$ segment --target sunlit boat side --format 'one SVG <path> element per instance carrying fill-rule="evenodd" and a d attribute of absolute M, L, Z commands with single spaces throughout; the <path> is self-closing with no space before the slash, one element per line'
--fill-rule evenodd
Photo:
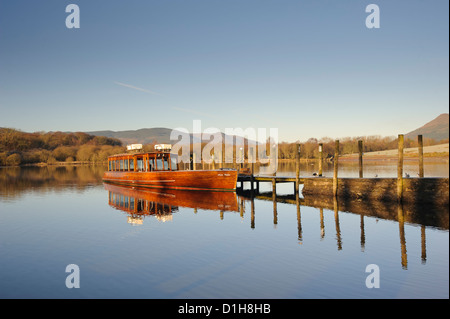
<path fill-rule="evenodd" d="M 161 147 L 155 146 L 155 152 L 135 152 L 123 154 L 119 154 L 108 157 L 108 170 L 104 172 L 103 180 L 104 182 L 130 186 L 135 186 L 153 188 L 191 190 L 230 191 L 235 191 L 238 174 L 236 170 L 229 169 L 207 170 L 179 170 L 177 154 L 170 153 L 170 147 Z M 135 147 L 128 150 L 135 151 Z"/>

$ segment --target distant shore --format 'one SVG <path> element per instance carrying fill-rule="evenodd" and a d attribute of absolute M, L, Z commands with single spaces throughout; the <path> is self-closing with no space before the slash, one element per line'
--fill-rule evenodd
<path fill-rule="evenodd" d="M 424 159 L 427 162 L 449 162 L 449 143 L 443 144 L 429 146 L 423 147 Z M 394 149 L 392 150 L 370 152 L 363 153 L 363 160 L 372 162 L 381 161 L 396 161 L 397 159 L 398 149 Z M 38 166 L 42 167 L 47 166 L 68 166 L 91 165 L 105 165 L 106 162 L 73 161 L 72 161 L 65 162 L 42 163 L 26 164 L 22 164 L 21 167 L 28 166 Z M 404 148 L 404 161 L 417 160 L 418 158 L 418 148 Z M 339 161 L 349 162 L 358 161 L 359 154 L 355 153 L 353 154 L 348 154 L 339 156 Z M 319 160 L 315 158 L 303 159 L 302 157 L 301 162 L 315 162 Z M 279 162 L 296 162 L 292 159 L 278 159 Z M 11 166 L 0 166 L 1 167 L 13 167 Z M 324 159 L 325 162 L 328 159 Z"/>
<path fill-rule="evenodd" d="M 445 143 L 447 144 L 442 144 L 430 146 L 424 146 L 423 151 L 424 160 L 430 161 L 430 160 L 442 162 L 449 162 L 449 143 Z M 363 159 L 373 161 L 382 161 L 397 160 L 398 150 L 395 149 L 391 150 L 370 152 L 363 153 Z M 414 160 L 418 158 L 418 148 L 417 147 L 413 148 L 404 148 L 404 160 L 407 161 L 412 159 Z M 359 154 L 356 153 L 339 156 L 339 160 L 348 161 L 354 161 L 358 160 Z"/>

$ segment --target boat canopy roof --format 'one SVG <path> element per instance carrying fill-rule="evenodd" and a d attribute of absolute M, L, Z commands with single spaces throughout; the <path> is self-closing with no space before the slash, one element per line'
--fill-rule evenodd
<path fill-rule="evenodd" d="M 163 155 L 176 156 L 178 155 L 174 153 L 170 153 L 170 151 L 167 151 L 163 150 L 161 151 L 143 152 L 125 153 L 108 156 L 108 159 L 123 158 L 143 157 L 157 157 Z"/>

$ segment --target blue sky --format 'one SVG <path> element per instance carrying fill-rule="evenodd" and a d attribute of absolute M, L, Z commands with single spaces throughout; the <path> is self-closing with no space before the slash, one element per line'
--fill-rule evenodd
<path fill-rule="evenodd" d="M 152 127 L 185 128 L 192 131 L 193 120 L 202 120 L 202 128 L 278 128 L 280 141 L 304 141 L 310 138 L 376 135 L 389 136 L 409 132 L 443 113 L 449 113 L 449 4 L 447 0 L 420 1 L 300 0 L 108 0 L 72 0 L 12 1 L 0 0 L 0 127 L 11 127 L 27 131 L 65 131 L 126 130 Z M 66 29 L 66 5 L 76 3 L 80 9 L 80 29 Z M 368 29 L 364 23 L 368 14 L 365 9 L 372 2 L 380 7 L 380 29 Z"/>

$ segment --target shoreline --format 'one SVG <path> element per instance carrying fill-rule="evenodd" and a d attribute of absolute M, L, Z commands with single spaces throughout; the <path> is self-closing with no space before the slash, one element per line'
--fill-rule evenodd
<path fill-rule="evenodd" d="M 449 163 L 449 143 L 429 146 L 423 147 L 423 157 L 425 162 Z M 363 153 L 363 161 L 376 162 L 389 162 L 398 160 L 398 150 L 396 149 L 390 150 L 370 152 Z M 104 165 L 108 162 L 73 161 L 68 162 L 38 163 L 31 163 L 18 165 L 4 166 L 0 166 L 0 168 L 7 167 L 35 167 L 58 166 L 72 166 L 95 165 Z M 415 148 L 404 148 L 404 162 L 417 161 L 419 157 L 418 148 L 414 147 Z M 346 162 L 357 162 L 359 159 L 359 155 L 357 152 L 352 154 L 339 155 L 339 161 Z M 319 162 L 319 158 L 300 158 L 301 163 Z M 280 159 L 279 157 L 278 162 L 296 162 L 296 159 Z M 324 163 L 325 162 L 333 163 L 333 160 L 329 158 L 323 158 Z M 248 165 L 247 160 L 244 164 Z"/>

